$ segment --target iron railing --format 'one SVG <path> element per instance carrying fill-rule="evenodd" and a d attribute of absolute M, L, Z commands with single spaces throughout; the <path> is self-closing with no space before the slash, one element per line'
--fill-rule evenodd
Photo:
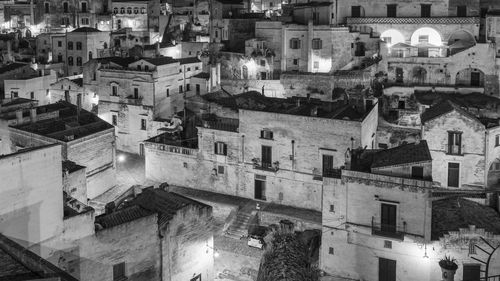
<path fill-rule="evenodd" d="M 341 169 L 337 169 L 331 168 L 333 169 L 324 169 L 323 172 L 322 176 L 324 177 L 331 178 L 341 178 Z"/>
<path fill-rule="evenodd" d="M 372 221 L 371 225 L 372 231 L 372 235 L 374 235 L 392 238 L 402 240 L 404 239 L 404 235 L 406 232 L 406 222 L 403 222 L 403 226 L 398 226 L 394 224 L 388 224 L 376 223 L 374 217 L 372 217 Z"/>

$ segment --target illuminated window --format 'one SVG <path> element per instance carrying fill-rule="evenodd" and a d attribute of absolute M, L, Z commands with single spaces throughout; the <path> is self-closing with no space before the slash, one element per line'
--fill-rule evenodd
<path fill-rule="evenodd" d="M 429 41 L 429 35 L 419 35 L 418 40 L 419 43 L 428 43 Z"/>
<path fill-rule="evenodd" d="M 318 50 L 316 49 L 322 49 L 322 40 L 318 38 L 314 38 L 312 41 L 312 49 Z"/>
<path fill-rule="evenodd" d="M 293 49 L 300 49 L 300 39 L 296 38 L 292 38 L 291 40 L 290 38 L 290 48 Z"/>

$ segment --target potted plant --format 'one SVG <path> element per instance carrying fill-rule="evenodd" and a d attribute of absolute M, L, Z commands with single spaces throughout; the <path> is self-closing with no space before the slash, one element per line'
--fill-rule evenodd
<path fill-rule="evenodd" d="M 441 268 L 442 272 L 442 280 L 445 281 L 452 281 L 454 280 L 454 276 L 458 267 L 458 266 L 455 259 L 450 256 L 446 256 L 438 262 Z"/>

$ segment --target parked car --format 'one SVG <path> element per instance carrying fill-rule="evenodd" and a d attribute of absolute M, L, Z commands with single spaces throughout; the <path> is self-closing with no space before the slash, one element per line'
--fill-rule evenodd
<path fill-rule="evenodd" d="M 262 226 L 258 226 L 254 228 L 253 228 L 251 232 L 252 233 L 249 233 L 247 245 L 253 247 L 261 249 L 263 249 L 265 246 L 264 238 L 268 230 L 267 227 Z"/>

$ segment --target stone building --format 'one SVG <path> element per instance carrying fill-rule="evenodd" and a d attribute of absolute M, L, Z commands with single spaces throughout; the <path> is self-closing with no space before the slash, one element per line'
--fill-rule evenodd
<path fill-rule="evenodd" d="M 146 161 L 146 176 L 153 180 L 166 181 L 172 184 L 213 191 L 220 193 L 249 198 L 307 209 L 320 210 L 322 177 L 335 177 L 337 169 L 344 165 L 344 152 L 351 147 L 373 147 L 377 123 L 377 105 L 363 113 L 344 103 L 334 103 L 300 99 L 280 99 L 264 97 L 260 93 L 250 92 L 236 96 L 217 98 L 201 107 L 206 117 L 202 116 L 202 125 L 197 128 L 197 136 L 185 135 L 180 139 L 173 138 L 166 133 L 145 141 Z M 203 98 L 212 96 L 208 93 Z"/>
<path fill-rule="evenodd" d="M 31 64 L 22 63 L 14 62 L 15 63 L 10 63 L 0 67 L 0 99 L 6 98 L 4 90 L 5 84 L 4 85 L 5 80 L 10 79 L 19 79 L 21 78 L 37 76 L 38 72 L 34 70 Z M 12 92 L 10 96 L 13 96 Z"/>
<path fill-rule="evenodd" d="M 97 29 L 89 27 L 81 27 L 67 33 L 52 37 L 52 62 L 63 62 L 65 76 L 81 74 L 83 71 L 83 64 L 92 59 L 97 58 L 98 50 L 104 48 L 109 45 L 109 32 L 101 31 Z"/>
<path fill-rule="evenodd" d="M 132 58 L 117 58 L 101 59 L 87 65 L 84 77 L 84 84 L 99 97 L 99 116 L 115 126 L 117 134 L 117 149 L 139 154 L 142 153 L 141 142 L 157 134 L 157 129 L 164 126 L 164 122 L 170 119 L 176 113 L 184 109 L 184 96 L 196 91 L 195 85 L 191 86 L 190 78 L 202 72 L 202 63 L 197 57 L 178 59 L 178 60 L 167 57 L 136 59 Z"/>
<path fill-rule="evenodd" d="M 14 118 L 19 121 L 9 127 L 11 141 L 19 147 L 30 148 L 56 143 L 61 144 L 62 160 L 70 160 L 79 165 L 86 167 L 88 198 L 93 198 L 115 185 L 115 134 L 114 129 L 111 125 L 100 119 L 96 115 L 64 101 L 60 101 L 56 103 L 36 107 L 25 111 L 19 110 Z M 24 113 L 29 117 L 23 118 Z"/>
<path fill-rule="evenodd" d="M 77 76 L 73 76 L 61 78 L 54 82 L 50 84 L 48 91 L 45 96 L 38 99 L 41 105 L 53 103 L 63 100 L 77 106 L 78 96 L 81 96 L 81 105 L 82 109 L 89 111 L 97 115 L 98 98 L 97 94 L 88 90 L 83 87 L 83 79 L 81 74 Z"/>
<path fill-rule="evenodd" d="M 429 149 L 425 141 L 380 151 L 352 151 L 339 179 L 326 179 L 324 183 L 323 196 L 323 226 L 320 259 L 320 268 L 328 274 L 339 277 L 355 279 L 390 280 L 439 280 L 442 276 L 438 262 L 446 255 L 454 257 L 458 266 L 456 280 L 490 280 L 499 273 L 498 261 L 500 257 L 499 247 L 500 241 L 500 218 L 494 209 L 460 197 L 451 197 L 447 194 L 439 194 L 440 190 L 433 185 L 431 174 L 433 163 Z"/>
<path fill-rule="evenodd" d="M 422 125 L 422 139 L 427 140 L 433 161 L 433 179 L 443 187 L 455 189 L 468 189 L 479 190 L 498 185 L 500 164 L 498 162 L 498 153 L 497 148 L 500 144 L 500 129 L 498 125 L 498 121 L 484 118 L 479 118 L 449 100 L 444 100 L 429 108 L 421 115 Z"/>
<path fill-rule="evenodd" d="M 47 89 L 49 89 L 51 84 L 57 80 L 55 71 L 46 71 L 40 70 L 40 72 L 32 72 L 30 76 L 26 75 L 21 77 L 17 79 L 13 77 L 15 79 L 5 79 L 4 84 L 5 98 L 15 98 L 17 97 L 34 100 L 38 100 L 40 105 L 43 105 L 47 95 Z"/>

